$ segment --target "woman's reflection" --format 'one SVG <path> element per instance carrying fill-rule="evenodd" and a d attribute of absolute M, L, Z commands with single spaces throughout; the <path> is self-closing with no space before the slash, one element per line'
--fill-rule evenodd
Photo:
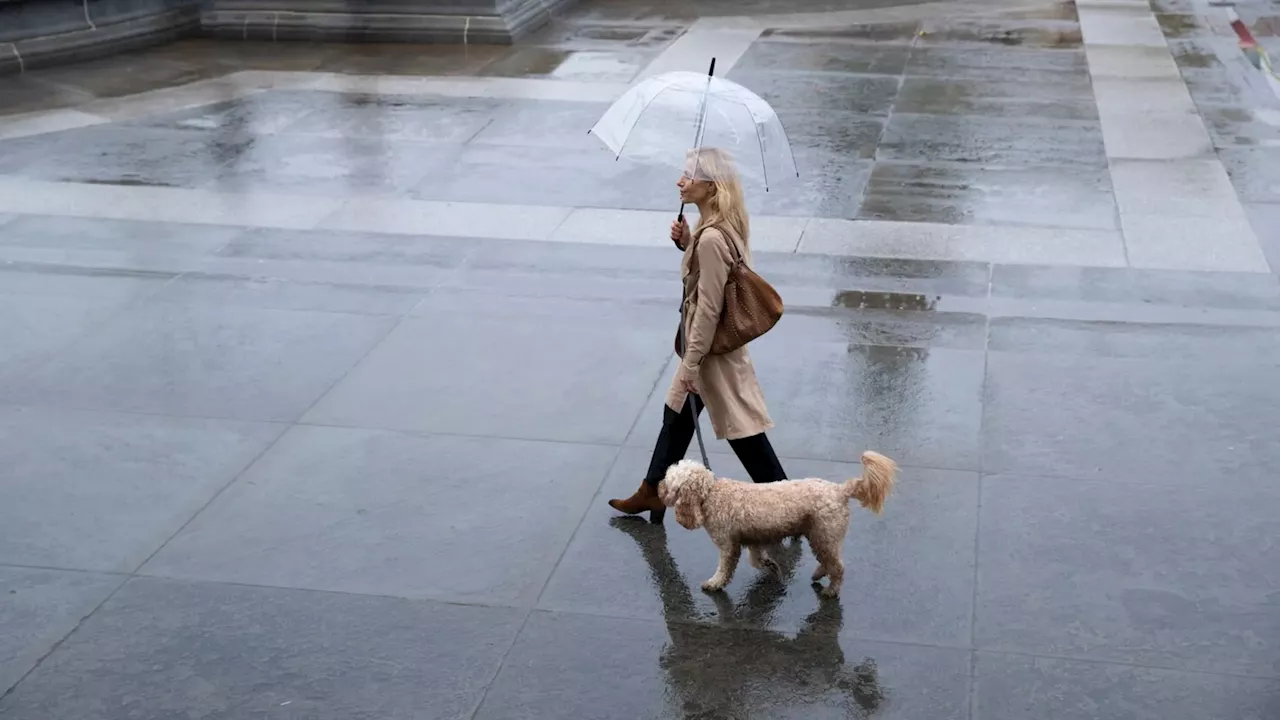
<path fill-rule="evenodd" d="M 839 708 L 841 717 L 870 718 L 881 705 L 885 696 L 878 683 L 875 661 L 868 659 L 848 667 L 837 637 L 843 622 L 840 602 L 821 600 L 818 609 L 806 618 L 794 638 L 768 629 L 792 579 L 803 546 L 796 540 L 775 554 L 784 573 L 780 579 L 762 573 L 737 604 L 724 593 L 714 593 L 718 617 L 712 625 L 690 622 L 696 611 L 695 598 L 668 549 L 665 528 L 622 516 L 611 523 L 631 537 L 639 546 L 661 600 L 670 640 L 658 662 L 668 678 L 669 698 L 682 718 L 743 718 L 774 716 L 779 712 L 819 704 L 830 709 Z"/>

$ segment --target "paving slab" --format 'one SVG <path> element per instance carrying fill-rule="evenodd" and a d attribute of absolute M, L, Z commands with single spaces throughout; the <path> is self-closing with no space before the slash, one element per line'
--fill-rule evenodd
<path fill-rule="evenodd" d="M 517 47 L 484 66 L 478 74 L 486 76 L 517 77 L 543 77 L 568 80 L 630 83 L 659 53 L 651 48 L 642 49 L 624 48 L 608 50 L 596 49 L 576 49 L 540 46 Z M 428 72 L 414 74 L 437 74 Z"/>
<path fill-rule="evenodd" d="M 1033 83 L 1021 78 L 1007 81 L 919 77 L 906 77 L 903 83 L 901 94 L 895 105 L 895 112 L 919 114 L 1009 117 L 1033 117 L 1090 120 L 1097 118 L 1096 105 L 1087 83 L 1065 85 L 1061 82 Z"/>
<path fill-rule="evenodd" d="M 1165 47 L 1166 41 L 1160 26 L 1149 10 L 1145 7 L 1093 6 L 1081 10 L 1079 19 L 1081 31 L 1087 45 L 1113 45 L 1128 46 Z"/>
<path fill-rule="evenodd" d="M 99 269 L 52 264 L 48 265 L 33 265 L 11 262 L 0 268 L 0 294 L 81 298 L 93 300 L 93 309 L 110 310 L 121 304 L 142 299 L 160 290 L 175 277 L 174 273 L 151 272 L 134 269 Z M 7 306 L 12 309 L 19 307 L 17 302 Z"/>
<path fill-rule="evenodd" d="M 114 126 L 100 126 L 0 142 L 0 173 L 42 180 L 96 182 L 149 187 L 195 187 L 215 173 L 218 168 L 248 148 L 251 139 L 244 135 L 210 135 L 157 128 L 129 128 Z"/>
<path fill-rule="evenodd" d="M 709 626 L 534 613 L 478 712 L 476 718 L 534 717 L 562 713 L 585 718 L 680 718 L 718 713 L 729 715 L 803 713 L 805 717 L 964 718 L 968 659 L 956 650 L 890 645 L 845 639 L 824 630 L 827 625 L 839 626 L 841 611 L 835 607 L 828 612 L 814 612 L 813 631 L 796 635 Z M 626 692 L 618 692 L 617 677 L 626 677 Z M 615 646 L 628 648 L 626 653 L 614 653 Z M 610 643 L 598 643 L 600 637 L 611 637 Z"/>
<path fill-rule="evenodd" d="M 970 163 L 992 166 L 1034 167 L 1050 165 L 1099 167 L 1105 163 L 1102 129 L 1096 121 L 1029 118 L 958 116 L 896 113 L 890 118 L 877 157 L 890 160 Z"/>
<path fill-rule="evenodd" d="M 124 576 L 25 568 L 0 567 L 0 592 L 6 599 L 0 606 L 0 627 L 5 628 L 0 640 L 0 693 L 6 692 L 83 619 L 126 580 Z"/>
<path fill-rule="evenodd" d="M 1090 75 L 1095 78 L 1154 79 L 1180 79 L 1180 75 L 1178 67 L 1166 47 L 1129 46 L 1113 45 L 1092 45 L 1086 49 Z"/>
<path fill-rule="evenodd" d="M 1280 203 L 1280 152 L 1280 148 L 1223 148 L 1218 153 L 1228 174 L 1242 201 L 1249 203 Z"/>
<path fill-rule="evenodd" d="M 975 643 L 981 648 L 1045 654 L 1050 656 L 1117 661 L 1192 671 L 1276 677 L 1277 660 L 1266 638 L 1274 635 L 1273 594 L 1276 570 L 1268 558 L 1270 549 L 1256 540 L 1276 532 L 1273 489 L 1255 484 L 1222 485 L 1222 475 L 1212 487 L 1194 484 L 1172 489 L 1153 478 L 1113 474 L 1066 484 L 1053 479 L 1008 475 L 983 478 Z M 1211 544 L 1197 539 L 1212 534 Z"/>
<path fill-rule="evenodd" d="M 1033 19 L 991 17 L 987 18 L 964 18 L 938 17 L 925 20 L 922 24 L 919 45 L 926 47 L 939 46 L 943 47 L 976 48 L 988 47 L 992 45 L 1013 46 L 1037 50 L 1067 50 L 1080 48 L 1082 24 L 1077 24 L 1074 17 L 1068 15 L 1060 19 L 1048 21 Z"/>
<path fill-rule="evenodd" d="M 1253 273 L 1210 273 L 1191 271 L 1162 271 L 1127 268 L 1043 267 L 996 265 L 991 270 L 990 285 L 992 297 L 1011 297 L 1030 301 L 1050 299 L 1084 303 L 1094 302 L 1118 305 L 1169 306 L 1186 309 L 1242 309 L 1270 311 L 1280 309 L 1280 285 L 1274 277 Z M 1177 328 L 1168 328 L 1172 335 Z"/>
<path fill-rule="evenodd" d="M 427 294 L 428 290 L 395 286 L 371 286 L 330 282 L 314 282 L 261 278 L 246 278 L 183 274 L 156 295 L 157 302 L 217 307 L 236 306 L 266 309 L 313 311 L 402 317 L 415 307 Z"/>
<path fill-rule="evenodd" d="M 425 302 L 306 414 L 307 423 L 578 442 L 621 443 L 671 354 L 674 320 L 670 307 L 634 307 L 577 301 L 520 306 L 505 297 L 436 293 Z M 521 357 L 519 372 L 513 372 L 509 356 L 494 354 L 492 345 L 475 338 L 499 339 Z M 599 342 L 597 332 L 619 333 L 607 343 Z M 550 424 L 545 421 L 549 411 L 564 421 Z"/>
<path fill-rule="evenodd" d="M 19 298 L 15 294 L 0 295 L 6 300 L 0 308 L 0 332 L 6 340 L 0 350 L 0 368 L 7 368 L 43 357 L 89 332 L 114 314 L 126 301 L 49 295 L 30 296 Z M 8 281 L 15 273 L 0 273 L 0 288 L 6 288 Z M 131 295 L 140 290 L 135 285 L 120 291 Z M 152 292 L 157 291 L 162 283 L 154 283 L 148 289 Z"/>
<path fill-rule="evenodd" d="M 520 625 L 521 617 L 511 611 L 348 595 L 138 579 L 130 582 L 15 690 L 0 701 L 0 711 L 8 718 L 156 716 L 192 715 L 221 719 L 267 713 L 296 713 L 315 718 L 418 718 L 424 713 L 441 718 L 462 718 L 471 712 Z"/>
<path fill-rule="evenodd" d="M 678 168 L 645 165 L 625 158 L 620 160 L 601 145 L 597 147 L 513 146 L 480 143 L 468 146 L 459 153 L 453 163 L 426 177 L 412 192 L 412 197 L 437 201 L 500 203 L 576 207 L 590 207 L 657 210 L 679 205 L 675 184 L 679 177 Z M 590 124 L 572 131 L 586 138 Z"/>
<path fill-rule="evenodd" d="M 1194 720 L 1198 718 L 1265 717 L 1280 699 L 1280 687 L 1275 680 L 1259 679 L 1113 664 L 1044 658 L 1029 659 L 1025 656 L 982 652 L 975 656 L 975 716 L 995 720 L 1012 720 L 1032 714 L 1046 714 L 1065 720 L 1086 720 L 1102 712 L 1119 720 L 1133 720 L 1154 715 L 1171 720 Z"/>
<path fill-rule="evenodd" d="M 428 176 L 444 172 L 458 152 L 453 146 L 439 147 L 391 139 L 335 138 L 298 135 L 279 135 L 256 139 L 253 145 L 212 172 L 201 186 L 213 191 L 238 194 L 251 194 L 259 191 L 318 195 L 330 197 L 395 196 L 406 194 Z"/>
<path fill-rule="evenodd" d="M 420 437 L 393 432 L 314 427 L 295 428 L 141 570 L 155 576 L 502 605 L 533 603 L 616 455 L 616 448 L 568 443 L 542 443 L 454 437 Z M 544 500 L 539 512 L 531 513 L 527 504 L 507 502 L 514 482 Z"/>
<path fill-rule="evenodd" d="M 0 207 L 16 213 L 253 227 L 311 228 L 340 207 L 339 200 L 313 196 L 286 195 L 264 192 L 249 194 L 222 193 L 184 188 L 107 184 L 88 182 L 51 182 L 0 177 Z"/>
<path fill-rule="evenodd" d="M 0 511 L 0 563 L 115 572 L 132 572 L 256 457 L 284 430 L 270 425 L 11 407 L 0 408 L 6 466 L 2 472 L 10 499 Z"/>
<path fill-rule="evenodd" d="M 487 145 L 588 149 L 604 154 L 602 142 L 588 133 L 607 109 L 609 105 L 593 103 L 544 101 L 535 103 L 513 103 L 496 112 L 490 123 L 472 137 L 470 142 Z"/>
<path fill-rule="evenodd" d="M 1280 268 L 1280 204 L 1251 204 L 1244 207 L 1249 217 L 1264 254 L 1273 270 Z"/>
<path fill-rule="evenodd" d="M 876 115 L 888 115 L 899 87 L 899 79 L 895 76 L 842 74 L 838 73 L 807 73 L 736 69 L 728 75 L 729 79 L 750 88 L 773 106 L 797 110 L 844 111 Z"/>
<path fill-rule="evenodd" d="M 987 45 L 972 47 L 950 47 L 923 43 L 913 49 L 905 71 L 906 76 L 938 77 L 970 80 L 1005 81 L 1015 78 L 1032 85 L 1042 85 L 1046 83 L 1063 84 L 1069 87 L 1078 87 L 1087 81 L 1089 66 L 1084 53 L 1079 50 L 1030 50 L 1023 48 L 994 47 Z"/>
<path fill-rule="evenodd" d="M 1150 160 L 1177 160 L 1212 156 L 1213 146 L 1203 121 L 1198 115 L 1182 111 L 1138 113 L 1112 113 L 1100 108 L 1102 132 L 1106 139 L 1106 152 L 1109 157 L 1127 159 Z"/>
<path fill-rule="evenodd" d="M 784 68 L 788 70 L 886 75 L 896 76 L 903 74 L 911 50 L 904 45 L 884 44 L 869 44 L 842 42 L 768 42 L 758 41 L 751 46 L 735 67 L 744 70 L 766 70 Z"/>
<path fill-rule="evenodd" d="M 940 329 L 928 320 L 917 326 L 915 316 L 889 316 L 877 328 L 849 317 L 790 317 L 752 346 L 752 360 L 777 427 L 769 436 L 778 453 L 787 456 L 853 462 L 864 449 L 877 449 L 904 464 L 969 470 L 976 468 L 982 357 L 980 319 L 962 316 L 946 318 L 955 330 Z M 670 374 L 665 374 L 627 441 L 630 446 L 650 447 L 657 431 Z"/>
<path fill-rule="evenodd" d="M 317 104 L 324 104 L 327 99 L 322 93 L 279 91 L 252 95 L 247 97 L 204 105 L 169 113 L 141 117 L 122 124 L 134 126 L 153 127 L 198 131 L 245 132 L 256 134 L 270 134 L 282 130 L 315 110 Z"/>
<path fill-rule="evenodd" d="M 1123 267 L 1127 265 L 1121 233 L 1110 231 L 1051 227 L 951 225 L 936 223 L 904 223 L 884 221 L 855 221 L 812 219 L 808 225 L 798 251 L 831 254 L 959 261 L 978 261 L 1023 264 L 1059 264 L 1104 267 Z"/>
<path fill-rule="evenodd" d="M 225 246 L 244 231 L 240 228 L 120 220 L 28 215 L 19 217 L 0 230 L 0 245 L 77 250 L 103 250 L 120 251 L 138 255 L 207 255 Z"/>
<path fill-rule="evenodd" d="M 1242 272 L 1269 272 L 1270 268 L 1254 234 L 1242 211 L 1236 211 L 1225 221 L 1214 218 L 1190 217 L 1124 216 L 1126 248 L 1130 262 L 1135 267 L 1164 269 Z M 1206 243 L 1205 238 L 1216 238 L 1214 243 Z"/>
<path fill-rule="evenodd" d="M 6 368 L 0 376 L 0 399 L 9 402 L 61 407 L 253 420 L 295 421 L 394 326 L 394 318 L 266 309 L 155 304 L 117 317 L 63 349 L 51 360 Z"/>
<path fill-rule="evenodd" d="M 634 518 L 609 519 L 594 512 L 587 517 L 566 552 L 539 603 L 541 609 L 614 617 L 706 624 L 788 633 L 802 630 L 809 615 L 827 607 L 808 584 L 816 562 L 809 548 L 787 546 L 781 556 L 786 562 L 783 582 L 743 562 L 724 595 L 703 593 L 699 587 L 716 569 L 718 552 L 702 531 L 690 533 L 669 522 L 666 532 Z M 843 546 L 846 571 L 842 603 L 862 610 L 843 619 L 843 632 L 855 637 L 932 645 L 965 646 L 969 640 L 977 508 L 977 476 L 973 473 L 904 468 L 898 490 L 880 518 L 857 508 Z M 650 447 L 626 449 L 599 493 L 602 498 L 625 497 L 635 490 L 646 472 Z M 789 478 L 822 477 L 839 483 L 862 472 L 859 464 L 783 458 Z M 714 468 L 726 478 L 748 479 L 734 455 L 717 453 L 710 458 Z M 650 444 L 656 435 L 656 422 L 640 422 Z M 722 611 L 725 604 L 739 608 L 730 615 Z"/>
<path fill-rule="evenodd" d="M 857 216 L 862 219 L 949 224 L 1006 224 L 1027 223 L 1075 228 L 1116 229 L 1118 224 L 1109 173 L 1104 168 L 992 168 L 962 164 L 878 162 L 874 168 Z"/>
<path fill-rule="evenodd" d="M 369 138 L 381 141 L 392 140 L 445 143 L 462 143 L 483 129 L 500 105 L 498 101 L 478 98 L 441 98 L 419 97 L 410 98 L 388 97 L 380 94 L 318 93 L 313 96 L 312 109 L 298 120 L 284 127 L 281 132 L 340 138 Z"/>
<path fill-rule="evenodd" d="M 1253 402 L 1274 392 L 1275 363 L 1246 358 L 1234 361 L 1227 357 L 1180 358 L 1157 352 L 1162 344 L 1153 341 L 1140 357 L 1101 357 L 1062 352 L 1062 347 L 1045 346 L 1046 353 L 1018 344 L 1005 346 L 998 326 L 993 332 L 985 392 L 983 468 L 994 471 L 1125 480 L 1177 486 L 1195 484 L 1211 474 L 1217 483 L 1241 484 L 1270 471 L 1280 449 L 1268 435 L 1255 430 L 1272 422 L 1273 406 Z M 1101 339 L 1082 347 L 1098 349 L 1112 332 L 1122 339 L 1131 329 L 1093 330 Z M 1041 412 L 1049 394 L 1054 395 L 1054 414 Z M 1056 378 L 1052 389 L 1043 383 L 1044 376 Z M 1182 451 L 1192 444 L 1198 449 L 1194 454 Z M 1088 420 L 1106 416 L 1104 424 Z"/>

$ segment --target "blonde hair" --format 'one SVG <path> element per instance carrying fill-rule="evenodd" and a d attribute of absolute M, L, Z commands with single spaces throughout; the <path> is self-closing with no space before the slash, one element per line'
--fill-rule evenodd
<path fill-rule="evenodd" d="M 718 148 L 705 148 L 698 150 L 690 150 L 687 155 L 687 174 L 695 181 L 708 181 L 714 184 L 715 191 L 709 201 L 711 212 L 701 217 L 694 232 L 699 233 L 705 228 L 720 225 L 725 226 L 738 236 L 745 250 L 749 251 L 749 221 L 741 182 L 732 157 L 728 151 Z"/>

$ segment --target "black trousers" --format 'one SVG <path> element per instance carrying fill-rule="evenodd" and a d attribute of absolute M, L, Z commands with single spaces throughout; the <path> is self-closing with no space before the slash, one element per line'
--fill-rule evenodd
<path fill-rule="evenodd" d="M 690 393 L 684 411 L 677 413 L 665 404 L 663 423 L 655 447 L 645 482 L 655 487 L 662 480 L 669 467 L 684 458 L 695 433 L 695 418 L 689 411 L 689 403 L 693 404 L 696 413 L 701 414 L 703 404 L 699 396 Z M 780 462 L 766 435 L 762 433 L 757 435 L 729 441 L 730 445 L 754 482 L 759 483 L 778 481 L 787 479 Z"/>

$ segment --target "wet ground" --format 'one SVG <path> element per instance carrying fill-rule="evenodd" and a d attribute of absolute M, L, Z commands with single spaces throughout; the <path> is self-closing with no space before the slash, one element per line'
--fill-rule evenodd
<path fill-rule="evenodd" d="M 94 64 L 1 79 L 0 209 L 0 717 L 8 718 L 855 718 L 1263 720 L 1280 714 L 1279 534 L 1280 302 L 1273 109 L 1207 11 L 1162 5 L 1119 24 L 1150 20 L 1168 46 L 1087 42 L 1112 27 L 1055 4 L 986 15 L 899 7 L 867 24 L 779 26 L 723 42 L 731 76 L 773 100 L 785 115 L 805 178 L 773 194 L 752 190 L 757 269 L 780 289 L 789 312 L 751 351 L 775 421 L 772 440 L 791 476 L 847 477 L 862 449 L 883 451 L 903 465 L 900 487 L 881 518 L 857 510 L 845 544 L 848 572 L 841 602 L 821 601 L 806 582 L 815 562 L 806 548 L 791 548 L 781 580 L 744 568 L 724 595 L 701 592 L 716 555 L 705 534 L 616 518 L 604 500 L 633 491 L 646 465 L 670 372 L 678 257 L 660 232 L 674 210 L 669 173 L 603 156 L 584 133 L 619 87 L 675 56 L 718 8 L 590 1 L 525 45 L 509 48 L 329 47 L 188 42 Z M 1212 143 L 1195 156 L 1150 158 L 1175 146 L 1163 64 L 1174 64 Z M 712 465 L 727 476 L 745 475 L 725 444 L 713 444 Z M 1130 100 L 1150 119 L 1144 135 L 1124 135 Z M 1149 69 L 1155 86 L 1124 84 Z"/>

